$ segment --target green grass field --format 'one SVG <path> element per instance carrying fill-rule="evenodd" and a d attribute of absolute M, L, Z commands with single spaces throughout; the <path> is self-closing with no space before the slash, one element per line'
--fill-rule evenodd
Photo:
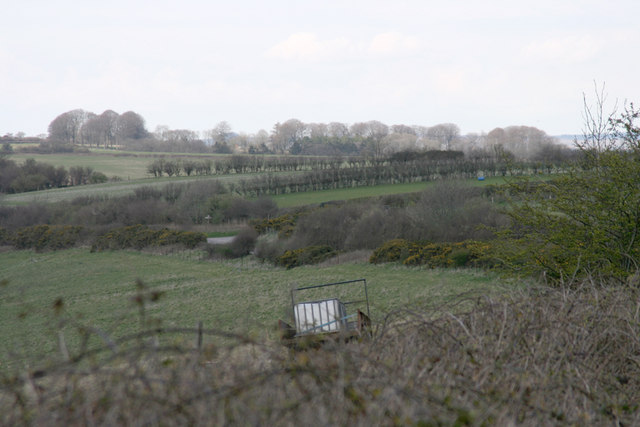
<path fill-rule="evenodd" d="M 438 181 L 429 181 L 427 182 L 422 182 L 399 184 L 394 184 L 352 188 L 295 193 L 272 196 L 272 198 L 280 208 L 302 206 L 340 200 L 349 200 L 361 198 L 376 197 L 397 194 L 419 192 L 434 184 Z M 473 179 L 465 180 L 469 185 L 478 186 L 485 186 L 504 183 L 504 179 L 501 176 L 480 181 Z"/>
<path fill-rule="evenodd" d="M 22 205 L 34 202 L 45 203 L 64 201 L 68 201 L 78 197 L 93 195 L 121 196 L 134 193 L 135 188 L 146 186 L 161 186 L 171 183 L 185 183 L 201 180 L 213 179 L 225 182 L 231 182 L 256 175 L 233 174 L 218 176 L 204 176 L 150 178 L 91 185 L 78 186 L 23 193 L 0 195 L 0 204 L 8 206 Z M 405 184 L 395 184 L 309 192 L 293 193 L 278 195 L 272 197 L 279 207 L 283 208 L 322 203 L 339 200 L 347 200 L 370 197 L 416 192 L 421 191 L 436 181 Z M 467 180 L 470 185 L 478 186 L 504 183 L 504 178 L 496 177 L 480 182 L 476 180 Z"/>
<path fill-rule="evenodd" d="M 9 206 L 22 205 L 35 202 L 40 203 L 53 203 L 63 201 L 69 201 L 78 197 L 99 195 L 114 196 L 122 196 L 133 193 L 136 188 L 146 186 L 155 186 L 160 187 L 170 183 L 174 183 L 178 184 L 210 179 L 220 180 L 224 182 L 241 179 L 244 175 L 229 175 L 227 176 L 205 176 L 149 178 L 126 181 L 110 182 L 102 184 L 86 185 L 76 186 L 21 193 L 0 195 L 0 204 Z"/>
<path fill-rule="evenodd" d="M 36 253 L 29 251 L 12 251 L 0 253 L 0 280 L 8 284 L 0 286 L 0 347 L 15 355 L 1 354 L 4 359 L 30 359 L 36 354 L 57 352 L 57 333 L 62 316 L 55 316 L 54 303 L 59 297 L 64 303 L 65 315 L 83 325 L 95 327 L 110 335 L 118 336 L 138 329 L 140 317 L 131 299 L 136 295 L 136 280 L 140 279 L 153 291 L 165 292 L 160 301 L 148 307 L 146 317 L 161 318 L 164 326 L 193 327 L 200 321 L 208 328 L 274 337 L 277 318 L 287 319 L 291 287 L 365 278 L 368 284 L 372 319 L 379 321 L 390 311 L 429 302 L 450 300 L 464 294 L 483 294 L 506 289 L 497 277 L 489 273 L 472 270 L 432 270 L 394 265 L 372 265 L 364 261 L 327 266 L 309 266 L 288 270 L 272 267 L 249 259 L 217 262 L 188 260 L 180 256 L 157 255 L 125 251 L 91 253 L 86 249 L 73 249 L 58 252 Z M 74 327 L 67 323 L 64 329 L 71 350 L 78 342 Z"/>

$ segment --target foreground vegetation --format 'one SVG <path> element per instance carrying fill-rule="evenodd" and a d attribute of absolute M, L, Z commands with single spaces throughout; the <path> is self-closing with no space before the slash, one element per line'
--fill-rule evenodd
<path fill-rule="evenodd" d="M 290 351 L 275 342 L 230 333 L 217 325 L 203 329 L 162 327 L 149 321 L 157 295 L 140 286 L 135 297 L 140 328 L 130 335 L 118 338 L 100 329 L 77 328 L 81 335 L 90 338 L 98 335 L 103 347 L 97 351 L 62 345 L 60 360 L 3 376 L 0 392 L 0 421 L 4 424 L 69 424 L 258 425 L 324 424 L 331 425 L 586 425 L 636 425 L 640 420 L 640 384 L 638 291 L 585 283 L 577 290 L 530 289 L 504 295 L 477 297 L 461 308 L 459 300 L 429 300 L 387 313 L 369 339 L 350 343 L 330 342 L 317 349 Z M 65 305 L 56 304 L 60 343 L 64 343 L 64 325 L 73 324 Z M 195 338 L 200 331 L 209 341 L 200 346 Z M 321 268 L 313 273 L 323 275 Z"/>

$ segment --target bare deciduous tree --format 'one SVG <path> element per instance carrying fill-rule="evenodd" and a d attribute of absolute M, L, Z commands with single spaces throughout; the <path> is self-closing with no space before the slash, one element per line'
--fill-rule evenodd
<path fill-rule="evenodd" d="M 346 124 L 338 122 L 332 122 L 328 124 L 328 136 L 336 138 L 343 138 L 349 135 L 349 128 Z"/>
<path fill-rule="evenodd" d="M 140 139 L 146 137 L 148 133 L 145 127 L 145 122 L 142 116 L 132 111 L 127 111 L 118 117 L 115 124 L 116 126 L 116 138 L 118 143 L 130 139 Z"/>
<path fill-rule="evenodd" d="M 49 139 L 53 141 L 69 144 L 75 144 L 81 141 L 80 130 L 87 118 L 87 112 L 81 109 L 76 109 L 64 113 L 56 117 L 49 125 L 48 129 L 49 135 Z"/>
<path fill-rule="evenodd" d="M 592 150 L 596 152 L 601 152 L 616 148 L 617 142 L 614 131 L 614 119 L 617 113 L 617 106 L 612 107 L 609 113 L 606 112 L 606 107 L 607 97 L 604 83 L 599 91 L 597 86 L 594 82 L 594 89 L 595 97 L 594 104 L 590 104 L 587 100 L 587 96 L 583 92 L 583 110 L 582 114 L 584 127 L 582 131 L 583 137 L 581 141 L 575 140 L 574 142 L 577 147 L 582 150 Z"/>
<path fill-rule="evenodd" d="M 459 127 L 455 124 L 451 123 L 444 123 L 433 126 L 428 129 L 427 133 L 427 137 L 440 143 L 440 148 L 444 150 L 450 150 L 453 143 L 458 139 L 460 135 L 460 131 Z"/>
<path fill-rule="evenodd" d="M 287 152 L 294 144 L 302 139 L 304 135 L 305 127 L 304 123 L 297 119 L 290 119 L 281 124 L 276 122 L 271 136 L 273 149 L 281 153 Z"/>
<path fill-rule="evenodd" d="M 396 134 L 403 134 L 416 135 L 416 131 L 413 127 L 401 124 L 397 124 L 399 125 L 392 125 L 391 128 L 391 133 Z"/>

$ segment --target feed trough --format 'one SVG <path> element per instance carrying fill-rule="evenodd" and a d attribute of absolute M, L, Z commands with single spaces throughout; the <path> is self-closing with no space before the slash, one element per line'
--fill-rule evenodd
<path fill-rule="evenodd" d="M 291 292 L 291 308 L 292 320 L 291 324 L 282 320 L 278 321 L 278 326 L 282 340 L 285 344 L 295 346 L 302 340 L 307 341 L 321 342 L 330 338 L 343 338 L 347 340 L 369 334 L 371 325 L 370 318 L 367 285 L 365 278 L 347 281 L 294 288 Z"/>

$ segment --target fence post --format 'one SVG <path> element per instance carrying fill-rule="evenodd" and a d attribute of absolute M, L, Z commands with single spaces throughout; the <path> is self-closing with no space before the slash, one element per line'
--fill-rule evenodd
<path fill-rule="evenodd" d="M 197 331 L 197 347 L 198 351 L 200 351 L 202 347 L 203 331 L 203 322 L 201 321 L 198 322 Z"/>
<path fill-rule="evenodd" d="M 66 344 L 63 332 L 62 330 L 58 330 L 58 336 L 59 348 L 64 361 L 67 362 L 71 359 L 70 358 Z"/>

